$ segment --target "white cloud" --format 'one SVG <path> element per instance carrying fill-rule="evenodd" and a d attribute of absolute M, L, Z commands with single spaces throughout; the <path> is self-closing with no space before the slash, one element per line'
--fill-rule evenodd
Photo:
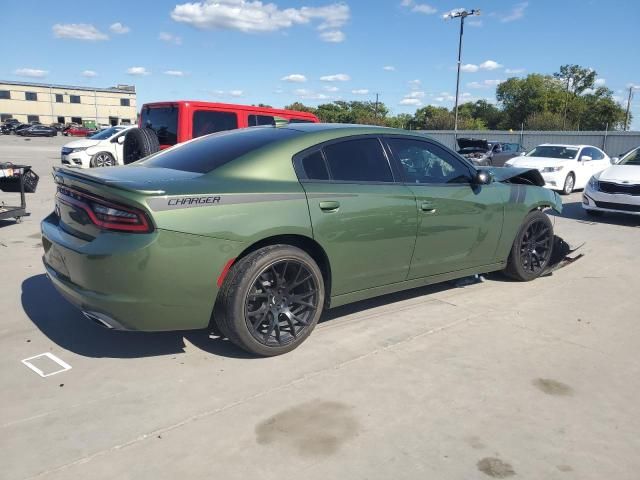
<path fill-rule="evenodd" d="M 400 5 L 403 7 L 409 8 L 411 11 L 424 14 L 433 14 L 437 12 L 437 9 L 427 4 L 416 3 L 414 0 L 402 0 Z"/>
<path fill-rule="evenodd" d="M 89 41 L 94 41 L 107 40 L 109 36 L 101 32 L 94 26 L 90 24 L 55 24 L 52 28 L 53 33 L 56 38 L 62 38 L 75 39 Z"/>
<path fill-rule="evenodd" d="M 85 70 L 82 72 L 82 76 L 88 78 L 92 78 L 97 76 L 97 72 L 96 72 L 92 70 Z"/>
<path fill-rule="evenodd" d="M 163 72 L 166 75 L 171 76 L 182 77 L 185 75 L 183 71 L 175 70 L 167 70 Z"/>
<path fill-rule="evenodd" d="M 335 86 L 331 85 L 327 85 L 329 86 L 324 86 L 323 89 L 324 90 L 328 92 L 335 92 L 339 91 L 339 88 Z"/>
<path fill-rule="evenodd" d="M 404 96 L 404 98 L 412 98 L 417 99 L 424 98 L 425 96 L 425 92 L 423 91 L 412 91 Z"/>
<path fill-rule="evenodd" d="M 394 66 L 388 65 L 382 67 L 384 71 L 394 71 L 396 70 Z"/>
<path fill-rule="evenodd" d="M 476 19 L 471 19 L 473 20 L 468 20 L 467 24 L 470 26 L 475 27 L 482 27 L 483 25 L 483 24 L 482 20 Z"/>
<path fill-rule="evenodd" d="M 301 74 L 291 74 L 281 78 L 282 81 L 284 81 L 296 83 L 302 83 L 307 81 L 307 77 Z"/>
<path fill-rule="evenodd" d="M 505 73 L 510 74 L 520 74 L 525 72 L 526 70 L 523 68 L 519 68 L 513 69 L 507 68 L 505 71 Z"/>
<path fill-rule="evenodd" d="M 460 67 L 462 72 L 473 73 L 480 71 L 478 70 L 483 70 L 492 71 L 503 67 L 504 66 L 492 60 L 487 60 L 479 65 L 473 64 L 464 64 Z"/>
<path fill-rule="evenodd" d="M 601 87 L 605 85 L 606 83 L 606 79 L 602 78 L 599 78 L 595 80 L 594 85 L 597 87 Z"/>
<path fill-rule="evenodd" d="M 516 4 L 511 11 L 503 16 L 500 20 L 502 22 L 509 22 L 513 21 L 518 20 L 524 17 L 524 11 L 528 6 L 528 2 L 521 2 L 523 3 Z"/>
<path fill-rule="evenodd" d="M 231 90 L 230 92 L 229 90 L 229 95 L 233 97 L 240 97 L 244 95 L 244 94 L 243 90 Z"/>
<path fill-rule="evenodd" d="M 485 80 L 481 82 L 474 81 L 474 82 L 467 83 L 467 87 L 475 89 L 483 89 L 487 88 L 494 87 L 500 84 L 503 80 L 499 80 L 495 79 L 497 80 Z"/>
<path fill-rule="evenodd" d="M 596 90 L 593 88 L 586 88 L 582 93 L 583 95 L 587 95 L 595 93 Z"/>
<path fill-rule="evenodd" d="M 455 100 L 455 96 L 447 92 L 441 92 L 439 95 L 434 98 L 435 101 L 440 103 L 445 102 L 454 102 Z"/>
<path fill-rule="evenodd" d="M 110 25 L 109 30 L 114 33 L 117 34 L 124 34 L 129 33 L 131 29 L 127 26 L 119 22 L 117 22 Z"/>
<path fill-rule="evenodd" d="M 28 68 L 20 68 L 13 71 L 14 75 L 25 77 L 38 78 L 42 78 L 46 76 L 49 72 L 45 70 L 40 69 Z"/>
<path fill-rule="evenodd" d="M 343 31 L 337 30 L 325 30 L 320 32 L 319 36 L 321 40 L 331 43 L 339 43 L 344 41 L 346 37 Z"/>
<path fill-rule="evenodd" d="M 423 104 L 422 103 L 419 99 L 415 98 L 403 98 L 399 103 L 400 105 L 411 106 L 420 106 Z"/>
<path fill-rule="evenodd" d="M 320 79 L 321 81 L 332 82 L 340 81 L 341 82 L 349 81 L 351 79 L 349 75 L 341 73 L 337 74 L 321 76 Z"/>
<path fill-rule="evenodd" d="M 236 30 L 246 33 L 260 33 L 277 31 L 289 28 L 295 25 L 303 25 L 318 22 L 317 28 L 320 32 L 321 39 L 331 42 L 344 41 L 344 35 L 339 29 L 347 23 L 350 18 L 350 10 L 348 5 L 343 3 L 336 3 L 320 7 L 308 7 L 280 9 L 278 5 L 257 0 L 207 0 L 190 3 L 177 4 L 171 13 L 171 17 L 174 21 L 187 24 L 200 29 L 213 29 Z M 325 31 L 334 31 L 326 34 Z"/>
<path fill-rule="evenodd" d="M 410 80 L 408 83 L 410 88 L 413 90 L 419 90 L 417 89 L 421 88 L 421 81 L 418 79 L 413 79 L 415 80 Z"/>
<path fill-rule="evenodd" d="M 504 66 L 492 60 L 486 60 L 486 61 L 480 64 L 479 68 L 483 70 L 488 70 L 490 71 L 498 69 L 503 67 Z"/>
<path fill-rule="evenodd" d="M 361 95 L 365 95 L 369 93 L 369 90 L 367 89 L 355 89 L 351 91 L 352 94 Z"/>
<path fill-rule="evenodd" d="M 324 100 L 329 98 L 329 96 L 325 94 L 316 92 L 315 91 L 302 88 L 294 90 L 294 95 L 302 99 L 315 100 Z"/>
<path fill-rule="evenodd" d="M 173 34 L 165 32 L 160 32 L 158 38 L 159 40 L 177 45 L 181 45 L 182 43 L 182 38 Z"/>
<path fill-rule="evenodd" d="M 135 66 L 137 67 L 131 67 L 127 69 L 127 73 L 130 75 L 137 76 L 145 76 L 150 74 L 151 72 L 147 71 L 145 67 Z"/>

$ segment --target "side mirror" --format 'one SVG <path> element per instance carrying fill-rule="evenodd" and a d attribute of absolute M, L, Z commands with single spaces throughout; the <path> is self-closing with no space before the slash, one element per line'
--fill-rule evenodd
<path fill-rule="evenodd" d="M 525 156 L 526 152 L 525 151 L 521 151 L 523 152 L 520 152 L 519 156 Z"/>
<path fill-rule="evenodd" d="M 618 164 L 620 162 L 620 158 L 618 157 L 613 157 L 609 160 L 611 160 L 611 164 L 616 165 L 614 164 Z"/>
<path fill-rule="evenodd" d="M 493 178 L 491 174 L 486 170 L 478 170 L 472 180 L 473 185 L 485 185 L 490 184 L 493 180 Z"/>
<path fill-rule="evenodd" d="M 124 135 L 119 135 L 121 136 L 117 137 L 116 142 L 121 145 L 123 144 L 125 140 L 126 134 Z"/>
<path fill-rule="evenodd" d="M 592 157 L 587 155 L 584 155 L 580 157 L 580 161 L 586 162 L 588 161 L 592 161 L 593 159 Z"/>

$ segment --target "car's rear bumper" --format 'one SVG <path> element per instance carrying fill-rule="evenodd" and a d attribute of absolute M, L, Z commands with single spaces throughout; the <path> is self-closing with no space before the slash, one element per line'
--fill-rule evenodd
<path fill-rule="evenodd" d="M 157 230 L 150 234 L 131 234 L 104 232 L 92 241 L 87 242 L 69 234 L 59 227 L 56 216 L 52 214 L 41 223 L 44 252 L 43 259 L 47 273 L 56 289 L 69 301 L 94 320 L 112 328 L 125 330 L 156 331 L 198 329 L 208 327 L 218 290 L 217 281 L 227 262 L 242 250 L 241 243 L 163 230 Z"/>
<path fill-rule="evenodd" d="M 640 196 L 635 195 L 617 194 L 611 194 L 597 191 L 588 186 L 583 193 L 582 202 L 583 209 L 590 210 L 608 212 L 622 213 L 634 215 L 640 215 Z"/>

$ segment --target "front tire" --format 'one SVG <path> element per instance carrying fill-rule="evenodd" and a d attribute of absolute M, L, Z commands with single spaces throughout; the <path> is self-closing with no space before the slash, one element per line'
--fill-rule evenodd
<path fill-rule="evenodd" d="M 115 160 L 111 154 L 107 152 L 100 152 L 92 156 L 90 163 L 90 167 L 94 168 L 114 166 L 115 164 Z"/>
<path fill-rule="evenodd" d="M 565 180 L 562 191 L 560 192 L 564 195 L 568 195 L 572 193 L 574 189 L 575 183 L 575 177 L 573 173 L 569 173 L 565 179 Z"/>
<path fill-rule="evenodd" d="M 530 281 L 540 276 L 548 266 L 552 253 L 554 236 L 552 223 L 546 214 L 537 209 L 526 216 L 513 244 L 504 273 L 509 277 L 519 281 Z"/>
<path fill-rule="evenodd" d="M 219 293 L 214 310 L 214 320 L 219 329 L 230 341 L 250 353 L 261 356 L 274 356 L 289 352 L 299 346 L 313 331 L 322 313 L 325 294 L 322 273 L 314 260 L 304 250 L 288 245 L 274 245 L 259 249 L 236 262 L 230 270 Z"/>

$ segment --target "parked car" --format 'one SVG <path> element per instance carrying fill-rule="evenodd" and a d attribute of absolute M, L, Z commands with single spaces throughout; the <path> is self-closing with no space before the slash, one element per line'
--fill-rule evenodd
<path fill-rule="evenodd" d="M 18 134 L 18 132 L 24 129 L 30 128 L 32 126 L 29 124 L 18 124 L 14 127 L 13 132 L 14 134 Z"/>
<path fill-rule="evenodd" d="M 608 212 L 626 213 L 640 215 L 640 146 L 625 154 L 621 159 L 616 159 L 615 164 L 596 174 L 589 181 L 583 195 L 582 205 L 588 215 L 596 216 Z"/>
<path fill-rule="evenodd" d="M 52 137 L 57 135 L 57 130 L 51 127 L 46 126 L 42 125 L 33 125 L 26 128 L 19 129 L 16 132 L 17 135 L 28 137 L 34 137 L 41 136 Z"/>
<path fill-rule="evenodd" d="M 544 144 L 536 147 L 524 155 L 512 158 L 506 162 L 504 166 L 512 166 L 524 168 L 536 168 L 541 172 L 545 182 L 545 187 L 559 191 L 564 194 L 569 194 L 575 189 L 583 189 L 591 177 L 605 169 L 611 165 L 611 161 L 607 154 L 597 147 L 586 145 L 574 145 Z"/>
<path fill-rule="evenodd" d="M 459 148 L 458 153 L 470 160 L 477 165 L 484 165 L 503 166 L 505 161 L 518 155 L 525 150 L 519 144 L 493 141 L 489 141 L 485 139 L 464 138 L 460 138 L 456 140 Z"/>
<path fill-rule="evenodd" d="M 96 130 L 81 126 L 70 126 L 63 131 L 63 135 L 68 136 L 79 136 L 84 137 L 92 135 Z"/>
<path fill-rule="evenodd" d="M 54 286 L 89 318 L 109 328 L 148 331 L 214 328 L 243 349 L 258 355 L 277 355 L 294 349 L 310 335 L 324 309 L 388 293 L 475 274 L 501 270 L 517 280 L 528 281 L 540 276 L 548 266 L 554 241 L 553 226 L 543 209 L 550 207 L 560 211 L 563 206 L 558 194 L 538 186 L 544 183 L 538 170 L 514 169 L 480 170 L 442 145 L 418 133 L 379 127 L 326 124 L 291 124 L 285 127 L 247 128 L 204 136 L 157 153 L 132 165 L 86 170 L 55 167 L 56 210 L 41 223 L 46 271 Z"/>
<path fill-rule="evenodd" d="M 64 145 L 61 150 L 61 164 L 66 165 L 84 168 L 95 167 L 105 167 L 123 164 L 123 144 L 127 130 L 135 127 L 129 126 L 115 126 L 101 131 L 87 138 L 79 140 L 75 140 Z"/>
<path fill-rule="evenodd" d="M 62 132 L 65 128 L 65 125 L 62 123 L 53 123 L 49 125 L 51 126 L 49 127 L 55 128 L 58 132 Z"/>

